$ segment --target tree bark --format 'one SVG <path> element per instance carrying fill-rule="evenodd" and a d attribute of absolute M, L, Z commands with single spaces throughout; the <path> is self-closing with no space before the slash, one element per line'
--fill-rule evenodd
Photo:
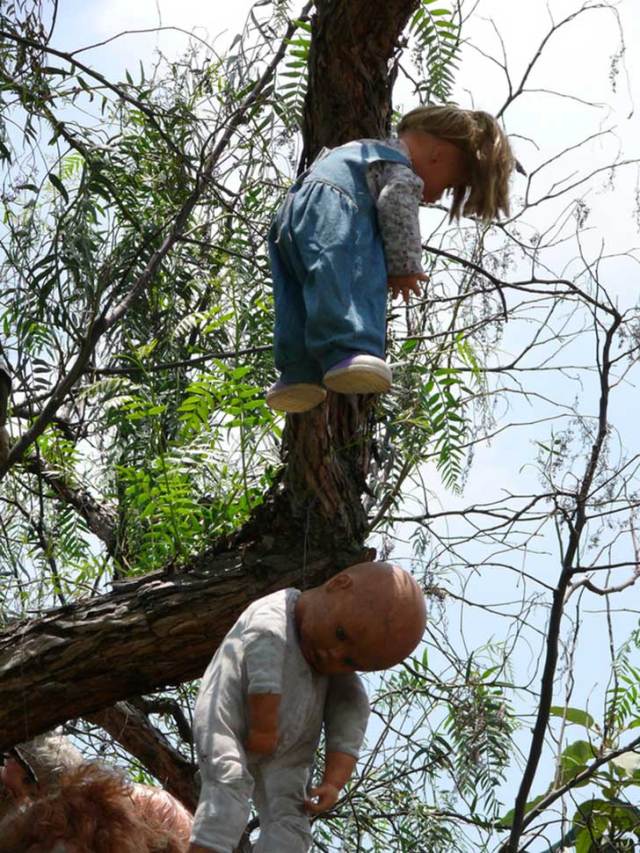
<path fill-rule="evenodd" d="M 38 476 L 45 484 L 49 486 L 61 502 L 73 507 L 76 511 L 85 521 L 89 530 L 103 542 L 107 552 L 110 556 L 114 555 L 117 538 L 117 512 L 114 506 L 107 504 L 100 504 L 87 489 L 70 484 L 63 476 L 48 469 L 41 459 L 34 455 L 28 458 L 24 465 L 25 470 Z"/>
<path fill-rule="evenodd" d="M 40 618 L 6 627 L 0 635 L 0 749 L 24 741 L 69 719 L 90 714 L 113 705 L 116 701 L 200 676 L 226 633 L 240 614 L 253 600 L 283 587 L 320 584 L 337 570 L 332 556 L 310 561 L 304 566 L 300 543 L 281 539 L 276 550 L 269 533 L 261 544 L 264 554 L 257 556 L 258 546 L 241 545 L 225 554 L 204 554 L 191 564 L 188 571 L 178 574 L 163 573 L 119 584 L 114 592 L 86 602 L 52 610 Z M 344 564 L 356 561 L 360 555 L 354 554 Z"/>
<path fill-rule="evenodd" d="M 29 738 L 68 719 L 96 712 L 128 697 L 200 676 L 222 638 L 242 611 L 256 598 L 287 586 L 305 587 L 322 582 L 339 570 L 372 554 L 363 548 L 368 524 L 361 498 L 366 488 L 371 442 L 371 402 L 365 398 L 329 396 L 328 403 L 307 414 L 288 417 L 284 442 L 285 475 L 234 541 L 221 543 L 193 559 L 179 574 L 167 572 L 117 585 L 113 593 L 51 612 L 33 621 L 8 626 L 0 635 L 0 749 Z M 308 159 L 324 145 L 337 145 L 350 139 L 384 135 L 388 129 L 391 87 L 399 38 L 419 0 L 320 0 L 312 25 L 309 89 L 304 120 L 305 153 Z"/>
<path fill-rule="evenodd" d="M 383 136 L 389 133 L 392 107 L 391 92 L 396 73 L 395 59 L 400 47 L 401 36 L 411 16 L 419 6 L 419 0 L 368 0 L 323 0 L 317 4 L 317 12 L 312 21 L 312 39 L 309 58 L 309 80 L 303 124 L 305 164 L 313 160 L 323 146 L 334 147 L 354 139 Z"/>
<path fill-rule="evenodd" d="M 87 720 L 98 725 L 103 729 L 130 754 L 136 758 L 158 779 L 164 789 L 180 801 L 190 812 L 194 813 L 197 806 L 199 791 L 195 776 L 195 766 L 181 755 L 168 741 L 163 734 L 152 725 L 143 711 L 128 702 L 118 702 L 114 706 L 87 716 Z"/>

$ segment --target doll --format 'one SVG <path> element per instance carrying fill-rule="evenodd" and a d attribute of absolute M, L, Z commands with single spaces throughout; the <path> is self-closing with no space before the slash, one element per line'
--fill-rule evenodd
<path fill-rule="evenodd" d="M 81 755 L 65 738 L 58 735 L 43 735 L 6 753 L 0 774 L 3 790 L 9 793 L 13 803 L 0 820 L 0 853 L 143 853 L 186 853 L 193 818 L 183 806 L 163 789 L 129 782 L 114 770 L 95 762 L 85 762 Z"/>
<path fill-rule="evenodd" d="M 410 294 L 421 295 L 420 282 L 428 279 L 421 266 L 422 251 L 418 214 L 420 203 L 434 203 L 447 191 L 452 191 L 451 219 L 458 219 L 462 213 L 488 221 L 509 210 L 508 180 L 515 163 L 508 141 L 496 120 L 487 113 L 445 105 L 417 107 L 402 118 L 398 126 L 398 139 L 354 141 L 322 153 L 290 189 L 268 235 L 275 304 L 274 357 L 281 378 L 267 391 L 266 402 L 273 410 L 302 413 L 325 400 L 326 388 L 339 393 L 381 393 L 391 389 L 391 370 L 384 360 L 387 289 L 407 302 Z"/>
<path fill-rule="evenodd" d="M 318 814 L 332 807 L 353 772 L 365 732 L 369 710 L 367 696 L 356 670 L 371 671 L 389 668 L 411 653 L 422 637 L 426 618 L 424 596 L 413 578 L 397 566 L 379 562 L 358 564 L 340 573 L 321 586 L 304 591 L 288 588 L 259 599 L 246 609 L 224 639 L 202 679 L 195 711 L 194 732 L 202 782 L 201 794 L 194 821 L 190 853 L 232 853 L 246 825 L 252 798 L 260 817 L 260 837 L 254 849 L 258 853 L 305 853 L 311 842 L 308 814 Z M 323 726 L 327 745 L 323 777 L 319 785 L 307 791 L 310 770 Z"/>

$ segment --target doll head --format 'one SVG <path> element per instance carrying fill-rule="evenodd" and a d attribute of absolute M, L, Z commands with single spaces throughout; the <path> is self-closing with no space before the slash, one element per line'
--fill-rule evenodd
<path fill-rule="evenodd" d="M 420 106 L 405 115 L 398 124 L 398 134 L 409 149 L 414 168 L 425 184 L 424 200 L 430 202 L 437 200 L 449 188 L 453 194 L 450 219 L 473 215 L 487 222 L 509 212 L 509 177 L 516 163 L 507 138 L 495 118 L 488 113 L 481 111 L 465 110 L 453 105 Z"/>
<path fill-rule="evenodd" d="M 59 850 L 72 853 L 185 853 L 189 844 L 191 815 L 163 789 L 142 785 L 132 785 L 113 769 L 84 760 L 80 752 L 65 738 L 56 734 L 46 734 L 33 739 L 8 752 L 1 772 L 2 788 L 11 799 L 9 807 L 0 812 L 0 850 L 4 853 L 52 853 Z"/>
<path fill-rule="evenodd" d="M 0 850 L 4 853 L 98 853 L 186 853 L 189 843 L 191 817 L 176 803 L 166 805 L 159 799 L 164 792 L 148 786 L 132 786 L 115 771 L 91 761 L 61 773 L 51 788 L 18 805 L 0 821 Z"/>
<path fill-rule="evenodd" d="M 423 635 L 426 619 L 426 609 L 423 593 L 411 575 L 395 565 L 379 562 L 369 562 L 356 565 L 341 572 L 322 585 L 302 593 L 296 605 L 296 620 L 301 650 L 308 663 L 317 671 L 326 675 L 350 672 L 386 669 L 398 663 L 413 651 Z"/>

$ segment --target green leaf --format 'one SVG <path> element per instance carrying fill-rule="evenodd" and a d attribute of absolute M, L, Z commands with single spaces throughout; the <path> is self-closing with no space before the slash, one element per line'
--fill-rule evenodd
<path fill-rule="evenodd" d="M 66 76 L 70 73 L 69 71 L 61 68 L 49 66 L 42 66 L 40 69 L 41 72 L 45 74 L 55 75 Z"/>
<path fill-rule="evenodd" d="M 568 746 L 563 752 L 560 757 L 560 785 L 565 784 L 581 772 L 596 756 L 596 752 L 592 744 L 586 741 L 580 740 Z"/>
<path fill-rule="evenodd" d="M 584 831 L 588 832 L 591 842 L 596 842 L 604 836 L 612 827 L 618 834 L 626 831 L 637 832 L 640 825 L 640 809 L 630 803 L 619 800 L 606 800 L 599 798 L 594 798 L 589 801 L 578 806 L 572 822 L 575 829 L 580 830 L 579 835 Z M 595 848 L 583 848 L 589 850 Z"/>
<path fill-rule="evenodd" d="M 598 726 L 592 716 L 585 711 L 574 708 L 558 706 L 552 706 L 550 709 L 550 715 L 563 718 L 572 723 L 582 725 L 586 728 L 591 729 L 598 730 Z"/>
<path fill-rule="evenodd" d="M 512 809 L 498 821 L 498 827 L 508 829 L 512 826 L 515 809 Z M 525 805 L 525 814 L 531 811 L 546 795 L 543 794 L 536 797 Z"/>
<path fill-rule="evenodd" d="M 66 202 L 69 203 L 69 197 L 68 193 L 61 180 L 54 174 L 51 171 L 48 175 L 48 177 L 53 186 L 60 192 Z"/>
<path fill-rule="evenodd" d="M 590 829 L 584 829 L 576 835 L 575 845 L 576 853 L 590 853 L 593 839 L 593 835 Z"/>
<path fill-rule="evenodd" d="M 401 350 L 404 354 L 408 354 L 412 352 L 418 346 L 419 342 L 416 338 L 412 339 L 408 339 L 402 343 Z"/>

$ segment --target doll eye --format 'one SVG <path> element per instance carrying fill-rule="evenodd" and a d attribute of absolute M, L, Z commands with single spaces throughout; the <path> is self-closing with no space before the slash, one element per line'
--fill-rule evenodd
<path fill-rule="evenodd" d="M 339 641 L 343 641 L 347 640 L 346 633 L 342 627 L 338 627 L 336 630 L 336 637 Z"/>

